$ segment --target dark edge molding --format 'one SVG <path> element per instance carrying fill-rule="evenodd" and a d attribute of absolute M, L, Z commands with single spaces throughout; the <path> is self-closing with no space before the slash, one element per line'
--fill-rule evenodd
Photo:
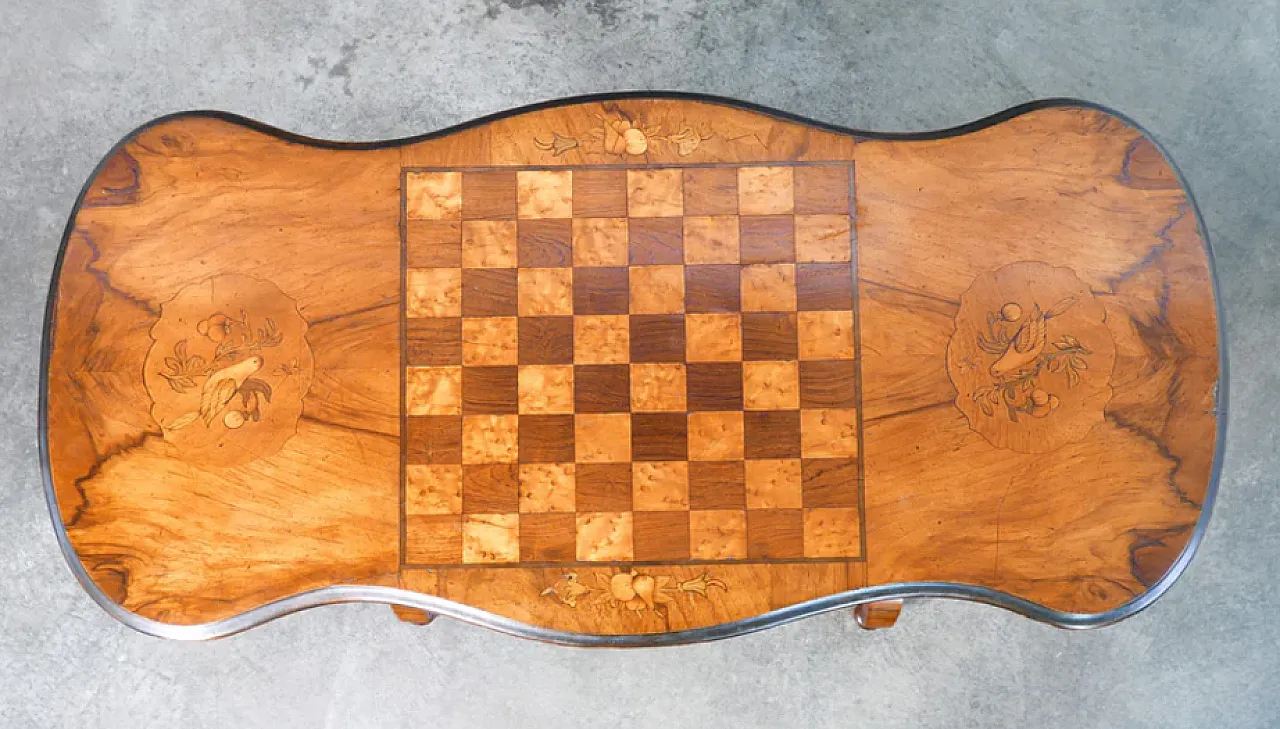
<path fill-rule="evenodd" d="M 651 647 L 698 643 L 745 635 L 808 617 L 873 601 L 925 597 L 968 600 L 993 605 L 1059 628 L 1078 629 L 1107 626 L 1143 611 L 1169 590 L 1187 568 L 1205 535 L 1216 497 L 1225 454 L 1229 376 L 1225 318 L 1214 255 L 1202 214 L 1183 173 L 1161 143 L 1141 125 L 1126 115 L 1099 104 L 1070 98 L 1049 98 L 1021 104 L 969 123 L 935 131 L 895 133 L 856 130 L 725 97 L 670 91 L 632 91 L 549 100 L 492 114 L 427 134 L 372 142 L 337 142 L 301 136 L 233 113 L 204 110 L 170 113 L 137 127 L 110 148 L 88 176 L 70 212 L 53 266 L 42 332 L 38 424 L 38 442 L 46 500 L 61 552 L 79 583 L 98 605 L 126 626 L 152 636 L 182 640 L 205 640 L 232 635 L 292 613 L 322 605 L 346 603 L 381 603 L 415 608 L 514 636 L 579 647 Z M 633 99 L 686 100 L 730 107 L 865 140 L 924 141 L 973 133 L 1031 112 L 1055 108 L 1085 108 L 1105 113 L 1132 127 L 1156 145 L 1190 203 L 1206 253 L 1215 308 L 1219 367 L 1215 404 L 1217 423 L 1214 459 L 1199 517 L 1186 547 L 1161 578 L 1125 604 L 1101 613 L 1067 613 L 1004 592 L 980 586 L 939 582 L 909 582 L 866 587 L 819 598 L 741 620 L 702 628 L 655 634 L 606 635 L 574 633 L 538 627 L 430 595 L 382 586 L 336 585 L 295 594 L 218 621 L 187 625 L 164 623 L 134 614 L 113 601 L 94 583 L 74 549 L 63 525 L 53 483 L 48 444 L 48 375 L 55 327 L 56 299 L 66 248 L 85 197 L 107 162 L 130 141 L 154 126 L 183 118 L 210 118 L 236 124 L 289 142 L 327 149 L 368 150 L 401 146 L 438 138 L 502 119 L 553 107 Z"/>

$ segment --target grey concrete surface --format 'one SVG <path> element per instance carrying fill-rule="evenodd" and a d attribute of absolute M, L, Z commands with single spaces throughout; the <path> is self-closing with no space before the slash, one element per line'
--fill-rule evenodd
<path fill-rule="evenodd" d="M 1280 411 L 1280 33 L 1277 0 L 1122 3 L 1108 0 L 939 3 L 858 0 L 843 3 L 675 0 L 646 4 L 604 0 L 271 3 L 237 0 L 79 2 L 75 0 L 5 0 L 0 3 L 0 517 L 0 727 L 331 727 L 488 726 L 1280 727 L 1280 505 L 1276 414 Z M 1199 199 L 1217 255 L 1232 360 L 1230 437 L 1217 511 L 1200 555 L 1182 580 L 1148 612 L 1111 628 L 1083 633 L 1060 631 L 981 605 L 936 602 L 911 605 L 895 630 L 865 635 L 844 615 L 828 615 L 746 638 L 686 648 L 614 652 L 547 647 L 447 622 L 419 630 L 400 623 L 382 606 L 336 606 L 286 618 L 234 638 L 207 644 L 163 643 L 114 623 L 81 592 L 63 563 L 47 520 L 36 446 L 38 349 L 45 293 L 64 221 L 83 181 L 103 153 L 130 128 L 162 113 L 193 108 L 226 109 L 310 136 L 365 140 L 414 134 L 538 100 L 597 91 L 646 88 L 697 91 L 737 97 L 839 124 L 878 130 L 920 130 L 958 124 L 1040 96 L 1077 96 L 1113 106 L 1135 116 L 1169 147 Z"/>

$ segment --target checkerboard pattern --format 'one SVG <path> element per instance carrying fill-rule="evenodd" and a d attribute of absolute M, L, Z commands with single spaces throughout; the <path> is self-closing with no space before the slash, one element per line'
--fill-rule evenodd
<path fill-rule="evenodd" d="M 859 417 L 850 165 L 841 163 L 722 167 L 406 170 L 404 176 L 404 490 L 405 562 L 420 565 L 845 560 L 861 558 Z"/>

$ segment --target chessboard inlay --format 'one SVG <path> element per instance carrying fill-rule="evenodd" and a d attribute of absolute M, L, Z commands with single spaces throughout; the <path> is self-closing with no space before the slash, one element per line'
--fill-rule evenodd
<path fill-rule="evenodd" d="M 799 163 L 752 166 L 408 169 L 403 170 L 402 525 L 406 566 L 857 561 L 864 559 L 856 262 L 852 163 Z"/>

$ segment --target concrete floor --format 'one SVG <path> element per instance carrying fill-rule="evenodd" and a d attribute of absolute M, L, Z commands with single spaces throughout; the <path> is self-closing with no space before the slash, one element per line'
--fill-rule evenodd
<path fill-rule="evenodd" d="M 5 0 L 0 7 L 0 158 L 0 373 L 0 585 L 0 726 L 188 727 L 595 726 L 823 726 L 925 727 L 1008 726 L 1135 727 L 1280 726 L 1280 500 L 1278 496 L 1280 383 L 1280 205 L 1280 12 L 1276 0 L 1143 3 L 1033 1 L 926 4 L 863 0 L 829 4 L 672 0 L 662 3 L 548 0 L 285 4 L 191 0 L 164 7 L 150 0 Z M 382 605 L 313 610 L 211 645 L 164 642 L 125 630 L 89 601 L 67 571 L 46 519 L 36 444 L 37 358 L 46 288 L 64 222 L 78 190 L 102 154 L 131 127 L 160 114 L 191 108 L 223 108 L 307 135 L 364 141 L 419 133 L 537 100 L 598 91 L 646 88 L 688 90 L 731 96 L 863 129 L 912 131 L 955 125 L 1037 97 L 1076 96 L 1113 106 L 1137 118 L 1168 146 L 1198 196 L 1217 255 L 1232 362 L 1230 435 L 1220 496 L 1204 547 L 1184 578 L 1148 612 L 1111 628 L 1081 633 L 1056 630 L 982 605 L 935 602 L 911 605 L 894 631 L 864 634 L 844 615 L 828 615 L 746 638 L 686 648 L 617 652 L 555 648 L 446 622 L 421 630 L 396 622 Z"/>

